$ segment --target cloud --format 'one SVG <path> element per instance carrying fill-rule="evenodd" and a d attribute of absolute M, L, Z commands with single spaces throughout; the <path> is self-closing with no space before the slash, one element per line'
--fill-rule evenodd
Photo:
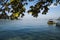
<path fill-rule="evenodd" d="M 50 5 L 49 8 L 54 8 L 59 6 L 59 5 L 58 3 L 56 7 L 54 4 L 54 3 Z"/>

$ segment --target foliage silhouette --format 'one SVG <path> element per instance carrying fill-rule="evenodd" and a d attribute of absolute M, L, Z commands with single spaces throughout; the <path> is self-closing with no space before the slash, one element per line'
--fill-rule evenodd
<path fill-rule="evenodd" d="M 0 4 L 2 7 L 0 9 L 0 19 L 10 19 L 15 20 L 13 19 L 18 19 L 18 17 L 21 17 L 21 19 L 24 15 L 25 10 L 26 12 L 26 8 L 23 6 L 28 5 L 28 1 L 31 2 L 36 1 L 34 0 L 9 0 L 11 1 L 7 0 L 0 0 Z M 31 5 L 33 6 L 30 6 L 30 10 L 28 10 L 28 13 L 31 13 L 33 17 L 38 17 L 38 14 L 43 10 L 42 14 L 44 14 L 48 13 L 49 8 L 47 7 L 49 6 L 54 3 L 55 6 L 56 5 L 57 7 L 57 4 L 60 4 L 60 0 L 55 0 L 55 3 L 54 2 L 54 0 L 38 0 L 36 4 L 34 5 L 36 6 Z M 9 14 L 11 15 L 8 15 Z"/>

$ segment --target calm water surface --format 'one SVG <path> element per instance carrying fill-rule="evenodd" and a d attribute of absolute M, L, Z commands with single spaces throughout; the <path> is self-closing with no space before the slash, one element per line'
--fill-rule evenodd
<path fill-rule="evenodd" d="M 3 20 L 0 20 L 0 40 L 60 40 L 60 27 L 57 27 L 53 25 L 48 25 L 47 22 L 49 20 L 43 19 L 45 20 L 42 19 L 40 20 L 33 20 L 35 21 L 29 20 L 12 20 L 14 21 L 10 20 L 5 20 L 7 21 Z"/>

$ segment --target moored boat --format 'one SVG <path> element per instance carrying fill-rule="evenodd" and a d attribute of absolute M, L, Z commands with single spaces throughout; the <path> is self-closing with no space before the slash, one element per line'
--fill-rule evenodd
<path fill-rule="evenodd" d="M 52 20 L 50 20 L 48 22 L 47 21 L 48 25 L 52 25 L 56 23 Z"/>

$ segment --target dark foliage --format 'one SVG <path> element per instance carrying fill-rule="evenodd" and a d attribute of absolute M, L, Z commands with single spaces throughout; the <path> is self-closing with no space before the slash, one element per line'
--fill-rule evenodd
<path fill-rule="evenodd" d="M 34 0 L 9 0 L 11 1 L 7 0 L 0 0 L 0 5 L 2 5 L 2 7 L 0 9 L 0 19 L 18 19 L 19 16 L 22 17 L 24 16 L 24 13 L 26 10 L 24 6 L 27 5 L 28 5 L 28 1 L 31 2 L 36 1 Z M 36 6 L 31 5 L 33 6 L 30 6 L 30 10 L 28 10 L 28 13 L 31 13 L 33 17 L 38 17 L 38 13 L 39 13 L 43 10 L 42 14 L 47 14 L 49 9 L 48 6 L 50 6 L 53 2 L 54 4 L 55 5 L 57 6 L 57 4 L 60 4 L 60 0 L 56 0 L 55 3 L 54 3 L 54 0 L 38 0 L 36 4 L 34 5 Z M 13 13 L 10 15 L 8 15 L 9 13 Z M 9 1 L 9 2 L 8 3 L 8 1 Z M 7 13 L 8 11 L 8 14 Z"/>

